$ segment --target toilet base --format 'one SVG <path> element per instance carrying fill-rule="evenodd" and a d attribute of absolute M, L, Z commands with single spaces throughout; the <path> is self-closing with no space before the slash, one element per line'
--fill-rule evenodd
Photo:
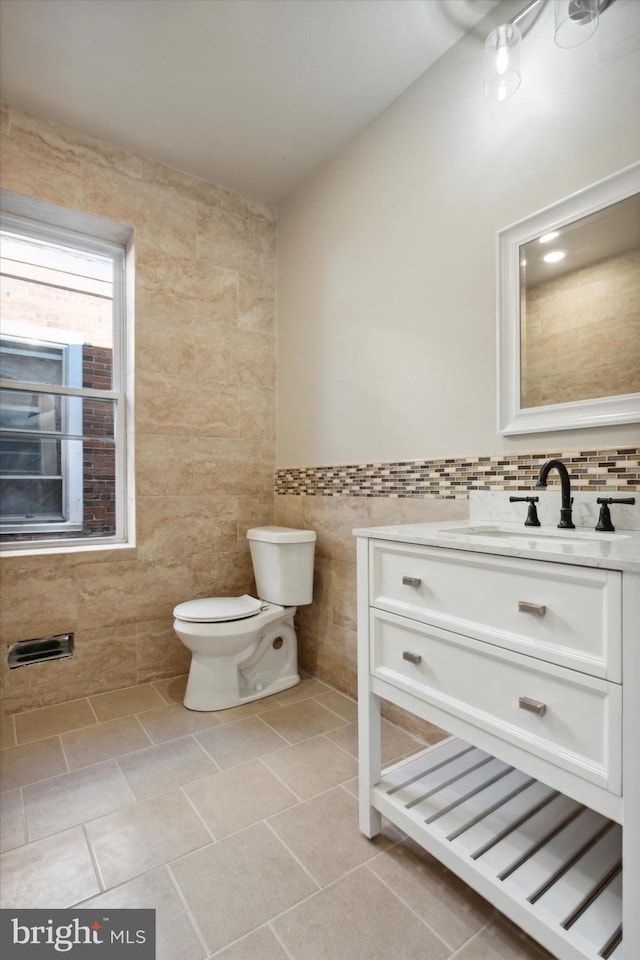
<path fill-rule="evenodd" d="M 268 625 L 258 638 L 240 653 L 228 656 L 222 656 L 200 651 L 193 652 L 187 685 L 183 702 L 187 709 L 206 712 L 222 710 L 267 697 L 297 685 L 300 681 L 297 664 L 297 640 L 293 624 L 293 617 L 291 613 L 286 619 Z"/>
<path fill-rule="evenodd" d="M 192 691 L 188 690 L 191 677 L 190 673 L 183 703 L 186 708 L 193 711 L 208 712 L 226 709 L 267 697 L 295 686 L 301 681 L 298 674 L 275 681 L 268 688 L 242 696 L 236 695 L 230 696 L 227 690 L 213 695 L 210 690 L 205 692 L 198 690 L 192 683 Z"/>

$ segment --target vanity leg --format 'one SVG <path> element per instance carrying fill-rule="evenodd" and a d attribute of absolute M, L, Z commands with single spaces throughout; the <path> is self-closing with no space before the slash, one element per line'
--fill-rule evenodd
<path fill-rule="evenodd" d="M 371 788 L 381 780 L 381 748 L 380 744 L 381 730 L 380 698 L 370 691 L 369 660 L 369 635 L 368 556 L 369 544 L 365 538 L 357 538 L 357 609 L 358 721 L 359 784 L 359 822 L 361 832 L 370 839 L 381 833 L 381 814 L 371 806 Z"/>
<path fill-rule="evenodd" d="M 623 859 L 623 940 L 625 957 L 640 956 L 640 855 L 640 707 L 636 689 L 640 671 L 640 575 L 633 573 L 625 573 L 625 602 L 623 606 L 623 654 L 625 693 L 623 697 L 623 786 L 624 814 L 622 855 Z"/>
<path fill-rule="evenodd" d="M 381 764 L 380 723 L 380 698 L 367 690 L 359 699 L 358 743 L 359 749 L 359 820 L 361 833 L 371 839 L 381 833 L 381 815 L 370 803 L 370 788 L 380 781 Z"/>

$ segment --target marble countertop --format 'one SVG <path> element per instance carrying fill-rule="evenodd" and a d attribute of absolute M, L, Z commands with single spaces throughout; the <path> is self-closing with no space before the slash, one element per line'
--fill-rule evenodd
<path fill-rule="evenodd" d="M 396 541 L 487 554 L 516 557 L 607 569 L 640 572 L 640 530 L 616 529 L 614 534 L 600 534 L 592 528 L 580 528 L 574 531 L 563 531 L 554 526 L 545 525 L 535 528 L 528 528 L 521 523 L 486 520 L 465 520 L 391 525 L 353 529 L 354 536 Z"/>

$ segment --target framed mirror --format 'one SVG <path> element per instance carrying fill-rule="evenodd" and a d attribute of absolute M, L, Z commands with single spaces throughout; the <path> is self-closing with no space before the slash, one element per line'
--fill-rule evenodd
<path fill-rule="evenodd" d="M 498 433 L 505 435 L 616 424 L 640 422 L 640 164 L 636 164 L 498 232 Z"/>

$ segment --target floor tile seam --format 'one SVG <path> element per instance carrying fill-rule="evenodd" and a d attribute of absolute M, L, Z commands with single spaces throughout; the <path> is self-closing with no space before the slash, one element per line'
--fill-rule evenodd
<path fill-rule="evenodd" d="M 117 762 L 117 758 L 107 758 L 87 767 L 77 768 L 44 780 L 25 785 L 22 790 L 34 787 L 38 787 L 51 781 L 63 777 L 68 777 L 81 772 L 85 773 L 90 771 L 92 767 L 98 767 L 105 764 L 115 764 L 115 769 L 122 779 L 125 786 L 132 797 L 132 802 L 137 802 Z"/>
<path fill-rule="evenodd" d="M 264 762 L 266 756 L 267 758 L 271 754 L 266 754 L 256 759 L 261 765 L 261 766 L 295 797 L 297 803 L 303 802 L 303 798 L 299 796 L 297 792 L 288 784 L 274 771 Z M 281 751 L 275 751 L 276 753 Z M 290 805 L 294 806 L 295 804 Z"/>
<path fill-rule="evenodd" d="M 27 838 L 28 834 L 27 828 L 26 807 L 24 795 L 22 787 L 18 788 L 20 796 L 20 820 L 22 828 L 23 842 L 16 847 L 8 848 L 11 849 L 18 849 L 25 846 L 28 842 Z M 4 853 L 9 851 L 0 851 L 0 855 Z"/>
<path fill-rule="evenodd" d="M 4 727 L 8 724 L 11 728 L 11 732 L 14 743 L 4 745 L 0 747 L 0 753 L 4 750 L 17 745 L 17 730 L 15 722 L 15 717 L 18 714 L 5 714 L 0 717 L 0 722 Z"/>
<path fill-rule="evenodd" d="M 282 706 L 293 706 L 297 704 L 302 703 L 306 700 L 313 699 L 318 696 L 333 692 L 332 688 L 325 684 L 326 690 L 321 693 L 315 692 L 307 693 L 297 697 L 293 696 L 287 697 L 282 695 L 276 694 L 273 695 L 275 701 L 279 703 Z M 288 690 L 296 691 L 297 687 L 296 685 Z M 303 679 L 317 679 L 308 677 Z M 318 683 L 324 683 L 324 681 L 318 681 Z M 289 691 L 283 691 L 283 694 L 287 692 Z"/>
<path fill-rule="evenodd" d="M 119 880 L 114 884 L 107 885 L 101 873 L 99 874 L 99 878 L 102 884 L 102 888 L 101 892 L 108 892 L 129 883 L 137 880 L 165 867 L 170 869 L 172 864 L 214 846 L 221 841 L 211 839 L 211 832 L 207 829 L 209 839 L 175 856 L 169 860 L 163 860 L 139 870 L 123 879 Z M 96 854 L 95 860 L 99 870 L 99 862 Z M 145 851 L 149 849 L 149 845 L 145 845 Z M 104 814 L 105 818 L 112 814 Z M 90 823 L 96 821 L 88 821 L 87 824 Z M 98 820 L 102 818 L 95 818 Z"/>
<path fill-rule="evenodd" d="M 56 736 L 61 737 L 68 733 L 74 733 L 81 730 L 92 729 L 100 724 L 100 720 L 93 723 L 83 724 L 76 727 L 72 727 L 52 733 L 50 731 L 49 733 L 16 743 L 15 747 L 27 747 L 33 744 L 42 742 L 48 739 L 51 739 Z"/>
<path fill-rule="evenodd" d="M 496 920 L 496 916 L 492 916 L 487 921 L 480 929 L 476 931 L 462 944 L 457 948 L 448 960 L 456 960 L 456 957 L 459 957 L 462 950 L 466 948 L 472 941 L 481 936 L 486 929 Z"/>
<path fill-rule="evenodd" d="M 278 936 L 275 930 L 272 929 L 270 925 L 271 921 L 269 919 L 258 924 L 235 939 L 226 944 L 212 954 L 208 954 L 208 960 L 214 960 L 219 957 L 232 947 L 247 939 L 257 931 L 263 928 L 268 928 L 285 954 L 288 960 L 297 960 L 286 948 Z"/>
<path fill-rule="evenodd" d="M 281 938 L 278 933 L 273 927 L 270 919 L 265 925 L 269 929 L 281 948 L 288 959 L 289 960 L 298 960 L 294 956 L 289 950 L 286 945 Z"/>
<path fill-rule="evenodd" d="M 294 806 L 299 806 L 310 803 L 325 795 L 344 787 L 344 783 L 337 783 L 339 784 L 334 784 L 308 797 L 300 798 L 299 799 L 297 804 L 292 804 L 290 808 L 285 808 L 285 810 L 270 814 L 263 818 L 265 820 L 272 819 Z M 345 792 L 350 799 L 355 799 L 349 791 L 345 790 Z"/>
<path fill-rule="evenodd" d="M 118 773 L 130 798 L 129 802 L 119 804 L 111 809 L 79 821 L 59 827 L 51 832 L 36 838 L 28 838 L 28 829 L 27 804 L 23 801 L 25 824 L 25 832 L 26 842 L 21 846 L 26 846 L 58 835 L 75 827 L 84 827 L 114 813 L 129 807 L 133 807 L 142 802 L 136 798 L 114 757 L 106 759 L 92 766 L 98 766 L 105 763 L 114 763 Z M 40 781 L 30 786 L 35 786 L 46 781 Z M 89 768 L 79 768 L 83 771 Z M 72 774 L 79 771 L 69 771 Z"/>
<path fill-rule="evenodd" d="M 91 701 L 91 697 L 86 697 L 89 708 L 95 719 L 97 723 L 101 722 L 95 709 Z"/>
<path fill-rule="evenodd" d="M 325 885 L 320 885 L 312 876 L 312 880 L 319 888 L 272 917 L 266 922 L 269 926 L 287 915 L 309 901 L 320 896 L 342 881 L 353 874 L 366 867 L 366 862 L 357 864 L 347 870 L 338 877 L 335 878 Z M 379 879 L 370 870 L 369 872 L 375 879 Z"/>
<path fill-rule="evenodd" d="M 324 737 L 327 741 L 327 742 L 341 750 L 344 754 L 357 763 L 358 761 L 358 756 L 351 753 L 343 746 L 339 743 L 331 739 L 327 734 L 334 731 L 329 731 L 318 735 Z M 357 777 L 357 770 L 356 772 L 356 779 Z M 336 729 L 342 729 L 341 727 Z M 353 777 L 348 779 L 354 779 Z"/>
<path fill-rule="evenodd" d="M 89 700 L 88 695 L 82 695 L 60 703 L 50 704 L 39 707 L 34 707 L 28 710 L 18 711 L 6 715 L 6 718 L 12 717 L 15 718 L 22 716 L 56 708 L 74 703 L 78 703 L 84 700 Z"/>
<path fill-rule="evenodd" d="M 165 701 L 165 705 L 170 705 L 176 702 L 182 702 L 180 701 L 170 701 L 162 692 L 156 685 L 167 681 L 177 680 L 183 677 L 188 677 L 188 674 L 180 674 L 174 677 L 163 678 L 159 680 L 151 681 L 150 682 L 151 685 L 161 698 Z"/>
<path fill-rule="evenodd" d="M 113 759 L 123 780 L 124 781 L 128 791 L 133 799 L 133 804 L 137 804 L 142 801 L 137 797 L 133 788 L 130 784 L 123 770 L 120 765 L 119 760 L 123 758 L 114 757 Z"/>
<path fill-rule="evenodd" d="M 320 735 L 318 731 L 300 739 L 292 740 L 287 739 L 286 735 L 267 724 L 272 731 L 276 733 L 284 739 L 288 747 L 296 746 L 300 744 L 306 743 Z M 324 732 L 331 733 L 338 729 L 341 729 L 341 725 Z"/>
<path fill-rule="evenodd" d="M 339 716 L 347 723 L 356 722 L 340 715 L 338 711 L 330 707 L 323 703 L 320 703 L 320 697 L 325 697 L 329 694 L 333 693 L 345 699 L 350 703 L 357 707 L 357 701 L 355 701 L 338 691 L 329 689 L 327 693 L 315 694 L 312 698 L 322 706 Z"/>
<path fill-rule="evenodd" d="M 415 910 L 411 905 L 404 900 L 401 896 L 385 879 L 381 877 L 371 868 L 371 864 L 374 859 L 377 859 L 377 855 L 368 861 L 364 861 L 363 865 L 372 875 L 376 877 L 403 906 L 413 914 L 446 949 L 448 952 L 447 960 L 452 960 L 452 954 L 455 948 L 445 941 L 443 937 L 434 930 Z"/>
<path fill-rule="evenodd" d="M 93 694 L 87 697 L 92 707 L 91 701 L 115 696 L 125 691 L 131 693 L 135 690 L 147 688 L 151 688 L 155 694 L 159 697 L 161 702 L 159 706 L 165 705 L 165 701 L 160 692 L 155 689 L 151 680 L 143 683 L 137 683 L 132 685 L 120 687 L 115 689 Z M 109 719 L 119 719 L 117 717 Z M 94 709 L 97 715 L 98 711 Z M 142 711 L 133 711 L 136 712 L 144 712 Z"/>
<path fill-rule="evenodd" d="M 151 746 L 158 747 L 184 738 L 190 736 L 196 737 L 197 734 L 204 732 L 210 729 L 217 729 L 217 725 L 210 727 L 204 727 L 193 731 L 183 732 L 157 740 L 153 739 L 149 731 L 148 732 L 142 723 L 143 728 L 151 741 Z M 143 750 L 147 748 L 139 748 Z"/>
<path fill-rule="evenodd" d="M 200 943 L 206 957 L 210 956 L 208 947 L 192 912 L 174 876 L 169 863 L 159 864 L 118 883 L 113 886 L 106 886 L 103 881 L 89 841 L 88 842 L 90 853 L 99 884 L 101 888 L 98 893 L 77 901 L 72 905 L 76 908 L 81 908 L 83 904 L 96 897 L 113 892 L 125 887 L 130 883 L 138 881 L 159 871 L 163 871 L 168 877 L 170 883 L 175 892 Z"/>
<path fill-rule="evenodd" d="M 186 792 L 185 787 L 191 784 L 183 784 L 178 788 L 179 792 L 183 795 L 186 801 L 206 830 L 211 839 L 212 844 L 216 844 L 221 838 L 217 838 L 198 810 L 193 801 Z M 168 861 L 166 865 L 168 866 L 173 861 Z"/>
<path fill-rule="evenodd" d="M 214 844 L 236 837 L 251 828 L 262 824 L 269 827 L 268 820 L 293 809 L 305 801 L 297 800 L 281 810 L 261 816 L 254 820 L 243 824 L 230 832 L 215 836 L 195 807 L 193 802 L 187 795 L 187 799 L 200 819 L 202 820 L 210 835 Z M 237 769 L 235 767 L 227 769 Z M 276 832 L 270 828 L 271 832 Z M 279 840 L 283 841 L 278 837 Z"/>
<path fill-rule="evenodd" d="M 264 713 L 277 709 L 281 709 L 281 705 L 277 704 L 261 710 L 257 707 L 253 713 L 247 713 L 240 716 L 225 719 L 226 711 L 225 709 L 218 711 L 212 711 L 218 718 L 223 726 L 230 726 L 241 721 L 254 718 L 259 717 Z M 229 710 L 238 709 L 235 707 L 230 707 Z M 260 703 L 264 701 L 254 701 Z"/>
<path fill-rule="evenodd" d="M 66 770 L 38 780 L 29 781 L 25 783 L 20 783 L 2 790 L 0 792 L 0 796 L 17 789 L 22 790 L 26 788 L 52 780 L 59 776 L 62 776 L 73 771 L 68 769 Z"/>
<path fill-rule="evenodd" d="M 153 750 L 160 750 L 168 744 L 175 744 L 182 740 L 185 741 L 189 739 L 193 740 L 206 759 L 212 762 L 217 769 L 212 773 L 220 772 L 221 769 L 214 759 L 208 752 L 202 743 L 199 741 L 194 733 L 189 733 L 169 740 L 158 743 L 151 742 L 150 744 L 136 749 L 125 754 L 119 754 L 112 758 L 117 761 L 145 751 Z M 202 779 L 199 776 L 195 779 Z"/>
<path fill-rule="evenodd" d="M 255 719 L 260 721 L 266 729 L 271 733 L 273 733 L 280 738 L 283 742 L 283 746 L 277 749 L 282 749 L 293 745 L 281 734 L 259 716 L 256 716 L 249 719 Z M 267 751 L 270 752 L 278 752 L 275 750 L 273 751 Z"/>
<path fill-rule="evenodd" d="M 88 832 L 84 823 L 81 828 L 86 846 L 88 850 L 89 855 L 97 882 L 101 892 L 105 892 L 107 888 L 102 873 L 96 853 L 94 849 Z"/>
<path fill-rule="evenodd" d="M 59 836 L 69 830 L 79 827 L 83 829 L 100 820 L 104 817 L 109 816 L 122 810 L 136 806 L 138 802 L 134 799 L 133 801 L 120 804 L 114 808 L 76 822 L 61 826 L 50 832 L 34 838 L 28 838 L 23 846 L 27 847 L 41 841 L 46 840 Z"/>
<path fill-rule="evenodd" d="M 154 869 L 163 869 L 168 876 L 169 881 L 172 886 L 193 929 L 204 951 L 206 957 L 210 956 L 209 948 L 198 923 L 171 869 L 169 863 L 165 863 L 162 867 Z"/>
<path fill-rule="evenodd" d="M 271 769 L 265 761 L 269 757 L 284 751 L 278 750 L 257 758 L 263 764 L 267 770 L 277 778 L 283 785 L 297 797 L 299 802 L 302 803 L 315 798 L 339 786 L 343 786 L 348 782 L 355 778 L 350 776 L 343 780 L 333 784 L 329 787 L 305 797 L 301 796 L 294 790 L 292 786 L 282 779 L 277 772 Z M 325 739 L 327 743 L 337 746 L 321 734 L 309 739 Z M 308 740 L 289 745 L 294 747 L 300 744 L 310 742 Z M 350 759 L 354 759 L 350 754 L 346 754 Z"/>
<path fill-rule="evenodd" d="M 356 741 L 356 752 L 352 753 L 344 746 L 331 738 L 330 734 L 334 733 L 338 730 L 343 730 L 347 728 L 343 727 L 340 727 L 330 731 L 326 731 L 325 736 L 333 743 L 354 759 L 358 762 L 358 749 L 357 738 Z M 357 722 L 352 722 L 347 724 L 347 726 L 351 726 L 356 728 L 356 735 L 357 733 Z"/>
<path fill-rule="evenodd" d="M 297 856 L 277 833 L 269 822 L 268 817 L 261 821 L 277 841 L 295 861 L 314 885 L 317 889 L 308 896 L 312 896 L 324 888 L 321 885 Z M 304 899 L 309 899 L 305 897 L 297 903 L 303 902 Z"/>
<path fill-rule="evenodd" d="M 146 732 L 139 722 L 137 721 L 139 727 L 144 736 L 147 738 L 148 742 L 145 746 L 136 748 L 132 750 L 128 750 L 124 752 L 117 752 L 109 756 L 103 757 L 102 760 L 115 759 L 119 757 L 125 757 L 154 745 L 148 736 Z M 92 763 L 88 764 L 82 764 L 79 766 L 70 768 L 72 773 L 75 770 L 85 769 L 89 766 L 93 766 L 95 764 Z M 92 726 L 85 729 L 94 729 Z M 134 716 L 133 719 L 137 719 Z"/>
<path fill-rule="evenodd" d="M 152 706 L 140 709 L 138 708 L 123 713 L 119 713 L 112 716 L 98 717 L 98 723 L 106 723 L 131 717 L 135 717 L 161 709 L 165 709 L 169 704 L 163 702 Z"/>

